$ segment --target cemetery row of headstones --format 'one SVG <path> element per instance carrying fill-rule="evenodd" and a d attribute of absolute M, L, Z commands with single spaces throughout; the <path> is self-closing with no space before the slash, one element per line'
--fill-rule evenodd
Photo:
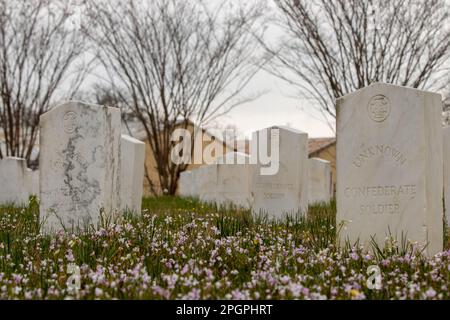
<path fill-rule="evenodd" d="M 337 194 L 337 225 L 340 241 L 358 242 L 367 247 L 374 243 L 383 246 L 389 236 L 402 243 L 404 239 L 414 243 L 429 255 L 439 252 L 443 246 L 444 201 L 450 208 L 450 152 L 449 129 L 441 129 L 442 100 L 439 94 L 380 83 L 376 83 L 337 100 Z M 126 207 L 139 212 L 143 174 L 144 144 L 127 137 L 121 138 L 119 109 L 75 103 L 67 103 L 53 109 L 40 117 L 40 166 L 38 179 L 35 172 L 27 171 L 24 160 L 6 159 L 0 162 L 1 191 L 0 201 L 24 202 L 29 194 L 36 193 L 38 180 L 41 216 L 47 227 L 98 221 L 100 210 L 110 213 Z M 310 201 L 326 201 L 331 193 L 327 178 L 328 165 L 319 160 L 307 160 L 307 134 L 283 127 L 277 127 L 278 137 L 266 133 L 264 142 L 271 148 L 274 137 L 279 141 L 279 159 L 276 174 L 260 174 L 265 170 L 271 171 L 261 159 L 246 164 L 228 165 L 219 160 L 217 164 L 205 166 L 182 175 L 180 189 L 183 194 L 199 196 L 203 201 L 227 202 L 252 207 L 255 212 L 263 212 L 275 216 L 285 213 L 305 212 Z M 254 133 L 252 141 L 257 143 L 262 132 L 273 128 Z M 311 182 L 319 176 L 325 177 L 322 185 Z M 244 154 L 231 155 L 246 158 Z"/>
<path fill-rule="evenodd" d="M 7 158 L 0 161 L 0 176 L 2 183 L 0 195 L 0 203 L 26 204 L 30 195 L 38 195 L 40 202 L 40 214 L 47 230 L 74 227 L 83 227 L 87 224 L 98 224 L 102 212 L 109 215 L 125 211 L 140 212 L 143 187 L 145 152 L 145 143 L 126 135 L 121 135 L 120 109 L 75 102 L 68 102 L 52 109 L 40 117 L 40 137 L 39 170 L 33 171 L 26 168 L 26 160 L 17 158 Z"/>
<path fill-rule="evenodd" d="M 8 157 L 0 160 L 0 204 L 14 204 L 23 205 L 27 204 L 30 196 L 39 194 L 39 170 L 34 171 L 28 168 L 25 159 L 14 157 Z"/>
<path fill-rule="evenodd" d="M 380 83 L 375 83 L 354 93 L 345 96 L 337 100 L 337 152 L 336 156 L 337 170 L 337 227 L 340 243 L 358 244 L 368 248 L 376 245 L 383 248 L 389 241 L 401 246 L 412 246 L 428 255 L 436 254 L 443 249 L 443 225 L 445 220 L 443 202 L 450 208 L 450 128 L 441 129 L 442 98 L 440 94 Z M 262 176 L 258 172 L 259 165 L 231 168 L 221 164 L 203 167 L 183 174 L 181 188 L 186 194 L 199 196 L 202 200 L 222 202 L 226 199 L 236 203 L 252 205 L 254 212 L 262 210 L 271 215 L 278 215 L 282 212 L 305 211 L 308 204 L 308 195 L 317 196 L 318 200 L 327 199 L 328 192 L 324 193 L 325 199 L 319 196 L 324 187 L 317 191 L 311 179 L 326 175 L 320 161 L 306 161 L 306 134 L 282 128 L 280 132 L 280 165 L 278 174 Z M 447 222 L 450 210 L 446 209 Z M 310 179 L 306 178 L 309 170 Z M 309 186 L 304 185 L 308 180 Z"/>
<path fill-rule="evenodd" d="M 250 156 L 239 152 L 232 152 L 216 159 L 215 164 L 205 165 L 194 170 L 182 172 L 180 176 L 179 193 L 183 196 L 197 197 L 204 202 L 212 202 L 224 206 L 234 205 L 238 207 L 251 208 L 255 214 L 266 214 L 272 217 L 280 218 L 286 214 L 304 214 L 311 203 L 326 203 L 331 200 L 333 193 L 330 161 L 314 158 L 308 159 L 308 134 L 286 127 L 272 127 L 255 132 L 252 138 L 252 143 L 256 143 L 258 148 L 267 147 L 268 154 L 273 155 L 272 144 L 272 139 L 277 139 L 278 153 L 276 171 L 270 174 L 263 174 L 261 169 L 266 168 L 260 151 L 252 151 Z"/>

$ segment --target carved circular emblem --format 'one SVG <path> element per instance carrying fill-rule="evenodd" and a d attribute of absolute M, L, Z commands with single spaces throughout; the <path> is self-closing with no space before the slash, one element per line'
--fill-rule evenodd
<path fill-rule="evenodd" d="M 75 112 L 71 111 L 69 111 L 65 113 L 63 119 L 63 127 L 65 132 L 69 134 L 73 133 L 75 131 L 76 127 L 76 120 L 77 116 Z"/>
<path fill-rule="evenodd" d="M 373 97 L 372 97 L 368 105 L 368 112 L 370 119 L 371 119 L 376 122 L 382 122 L 389 116 L 391 107 L 389 99 L 385 96 L 383 95 L 377 95 Z"/>

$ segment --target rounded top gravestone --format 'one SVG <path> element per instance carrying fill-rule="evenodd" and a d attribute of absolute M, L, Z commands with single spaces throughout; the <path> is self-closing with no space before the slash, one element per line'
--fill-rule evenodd
<path fill-rule="evenodd" d="M 442 250 L 443 240 L 442 216 L 443 212 L 442 201 L 443 173 L 441 115 L 441 95 L 409 88 L 380 83 L 376 83 L 337 100 L 337 224 L 345 224 L 341 234 L 341 241 L 349 240 L 352 244 L 359 240 L 369 248 L 372 238 L 383 248 L 387 237 L 394 237 L 400 244 L 404 237 L 412 243 L 417 243 L 431 255 Z"/>
<path fill-rule="evenodd" d="M 109 214 L 119 208 L 120 162 L 120 109 L 71 101 L 60 105 L 40 116 L 40 184 L 41 218 L 46 220 L 46 227 L 55 228 L 77 225 L 81 223 L 97 223 L 101 211 Z"/>
<path fill-rule="evenodd" d="M 252 182 L 253 210 L 254 214 L 266 214 L 270 217 L 278 219 L 286 215 L 301 215 L 305 214 L 308 208 L 308 151 L 307 147 L 308 143 L 308 135 L 304 132 L 283 126 L 275 126 L 253 132 L 252 143 L 257 146 L 256 154 L 250 156 L 258 162 L 253 168 Z M 263 170 L 271 166 L 274 170 Z"/>

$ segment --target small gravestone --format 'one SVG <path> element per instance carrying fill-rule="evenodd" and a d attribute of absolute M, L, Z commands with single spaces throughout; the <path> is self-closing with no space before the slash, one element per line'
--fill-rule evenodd
<path fill-rule="evenodd" d="M 59 229 L 63 227 L 82 226 L 87 223 L 95 224 L 99 221 L 101 213 L 109 218 L 120 209 L 120 142 L 121 122 L 119 109 L 96 105 L 91 105 L 80 102 L 67 102 L 52 109 L 40 116 L 40 156 L 39 160 L 40 186 L 40 213 L 46 229 Z"/>
<path fill-rule="evenodd" d="M 26 188 L 29 195 L 39 196 L 39 171 L 37 170 L 27 169 L 26 174 Z"/>
<path fill-rule="evenodd" d="M 448 227 L 450 224 L 450 126 L 443 128 L 443 157 L 444 179 L 444 192 L 445 212 L 445 216 Z"/>
<path fill-rule="evenodd" d="M 141 208 L 143 188 L 145 153 L 145 143 L 127 135 L 121 135 L 121 179 L 120 186 L 121 190 L 120 193 L 122 210 L 125 210 L 137 213 L 141 213 Z"/>
<path fill-rule="evenodd" d="M 330 202 L 332 195 L 333 191 L 332 187 L 331 164 L 329 161 L 318 158 L 309 158 L 308 161 L 309 168 L 308 173 L 309 180 L 308 189 L 308 194 L 309 204 L 326 203 Z"/>
<path fill-rule="evenodd" d="M 179 182 L 179 195 L 183 197 L 187 197 L 194 196 L 193 190 L 193 182 L 192 178 L 193 176 L 192 171 L 184 171 L 180 173 Z"/>
<path fill-rule="evenodd" d="M 225 155 L 220 157 L 216 160 L 217 164 L 217 195 L 216 200 L 218 204 L 228 207 L 231 205 L 237 207 L 250 208 L 251 204 L 251 188 L 252 166 L 250 163 L 250 157 L 245 154 L 237 152 L 230 152 Z"/>
<path fill-rule="evenodd" d="M 27 180 L 27 173 L 26 160 L 21 158 L 12 157 L 8 157 L 0 160 L 0 204 L 5 204 L 24 205 L 28 202 L 29 194 Z"/>
<path fill-rule="evenodd" d="M 192 193 L 200 199 L 201 201 L 209 203 L 215 203 L 217 199 L 217 187 L 218 177 L 217 164 L 211 164 L 202 166 L 192 171 L 192 176 L 193 186 Z"/>
<path fill-rule="evenodd" d="M 357 241 L 369 248 L 372 238 L 379 246 L 384 247 L 386 237 L 393 237 L 400 243 L 405 239 L 423 246 L 429 256 L 443 250 L 443 209 L 442 205 L 443 175 L 443 160 L 441 118 L 442 100 L 439 94 L 386 84 L 376 83 L 337 100 L 337 224 L 344 226 L 340 232 L 341 244 L 348 239 L 353 244 Z"/>
<path fill-rule="evenodd" d="M 307 175 L 308 169 L 308 152 L 307 148 L 308 140 L 308 135 L 303 132 L 286 127 L 285 126 L 267 128 L 254 133 L 252 139 L 258 146 L 258 153 L 257 164 L 253 167 L 252 186 L 253 210 L 255 214 L 267 214 L 269 217 L 280 218 L 287 214 L 290 215 L 305 214 L 308 207 L 308 179 Z M 266 142 L 268 154 L 274 159 L 273 155 L 278 151 L 279 161 L 277 171 L 268 173 L 261 169 L 265 167 L 264 162 L 261 158 L 261 153 Z M 276 140 L 279 142 L 277 148 L 280 150 L 272 150 L 272 146 L 277 146 Z"/>

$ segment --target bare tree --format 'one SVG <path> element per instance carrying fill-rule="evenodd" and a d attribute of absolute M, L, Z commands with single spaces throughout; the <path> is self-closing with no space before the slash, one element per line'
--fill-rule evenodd
<path fill-rule="evenodd" d="M 277 20 L 287 36 L 277 48 L 266 47 L 273 58 L 268 71 L 298 87 L 302 98 L 313 99 L 324 116 L 331 120 L 336 116 L 334 99 L 378 81 L 424 89 L 439 89 L 449 71 L 449 51 L 450 45 L 449 8 L 447 0 L 432 0 L 428 1 L 406 0 L 274 0 L 281 14 Z"/>
<path fill-rule="evenodd" d="M 86 43 L 70 20 L 73 14 L 67 1 L 55 0 L 23 1 L 17 0 L 0 0 L 0 143 L 0 159 L 6 156 L 15 156 L 25 158 L 30 163 L 32 153 L 38 134 L 39 116 L 46 111 L 54 100 L 70 97 L 75 93 L 86 73 L 89 63 L 74 64 L 86 50 Z"/>
<path fill-rule="evenodd" d="M 124 97 L 128 96 L 124 91 L 119 88 L 110 86 L 109 84 L 101 83 L 97 83 L 91 88 L 90 92 L 84 94 L 87 96 L 86 100 L 91 101 L 95 101 L 96 104 L 101 105 L 105 105 L 111 107 L 119 108 L 121 112 L 122 125 L 126 125 L 125 126 L 129 135 L 133 135 L 132 130 L 129 125 L 130 122 L 134 124 L 138 122 L 132 110 L 128 109 L 128 104 L 124 102 Z"/>
<path fill-rule="evenodd" d="M 170 161 L 170 152 L 173 146 L 170 138 L 174 128 L 187 127 L 191 121 L 197 124 L 203 123 L 255 97 L 242 97 L 242 91 L 260 68 L 256 55 L 259 44 L 255 40 L 253 32 L 260 32 L 264 29 L 257 27 L 263 9 L 261 5 L 241 6 L 235 9 L 226 2 L 214 6 L 198 0 L 187 1 L 179 0 L 135 1 L 90 1 L 89 17 L 97 25 L 85 33 L 94 40 L 98 47 L 98 56 L 110 78 L 112 87 L 126 88 L 125 93 L 118 93 L 143 126 L 156 161 L 156 168 L 159 178 L 157 190 L 166 190 L 170 195 L 175 193 L 180 172 L 186 169 L 186 165 L 176 165 Z"/>

